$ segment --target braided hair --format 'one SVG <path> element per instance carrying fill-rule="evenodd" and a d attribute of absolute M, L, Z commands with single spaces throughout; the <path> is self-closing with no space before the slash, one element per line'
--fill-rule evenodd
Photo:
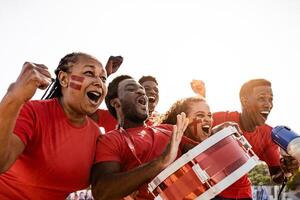
<path fill-rule="evenodd" d="M 49 99 L 53 98 L 60 97 L 62 96 L 61 87 L 58 77 L 58 75 L 60 71 L 67 72 L 72 68 L 74 64 L 78 62 L 80 56 L 84 56 L 93 57 L 90 55 L 85 53 L 79 52 L 75 52 L 68 54 L 61 59 L 58 66 L 55 70 L 56 79 L 53 79 L 53 81 L 49 86 L 44 94 L 43 93 L 42 99 Z"/>

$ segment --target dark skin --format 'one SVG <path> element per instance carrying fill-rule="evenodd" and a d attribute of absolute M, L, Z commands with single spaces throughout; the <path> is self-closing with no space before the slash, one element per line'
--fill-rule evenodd
<path fill-rule="evenodd" d="M 106 64 L 105 68 L 107 72 L 107 76 L 109 76 L 117 71 L 121 65 L 123 61 L 123 57 L 121 56 L 110 56 Z"/>
<path fill-rule="evenodd" d="M 268 115 L 273 107 L 273 97 L 272 88 L 269 86 L 258 86 L 253 88 L 253 91 L 246 96 L 240 98 L 242 107 L 242 111 L 240 117 L 240 127 L 243 131 L 250 132 L 254 132 L 257 126 L 264 125 Z M 299 164 L 296 160 L 289 156 L 284 156 L 281 160 L 281 166 L 269 166 L 269 171 L 273 181 L 276 183 L 281 183 L 284 179 L 284 174 L 289 174 L 289 173 L 293 174 L 299 169 Z M 199 91 L 192 87 L 193 90 L 196 94 Z"/>
<path fill-rule="evenodd" d="M 267 118 L 267 115 L 264 113 L 269 113 L 273 107 L 273 97 L 272 90 L 270 86 L 258 86 L 254 87 L 252 93 L 247 96 L 241 98 L 242 110 L 240 117 L 241 122 L 240 123 L 240 128 L 245 131 L 249 132 L 253 132 L 257 127 L 255 126 L 264 125 Z M 273 181 L 276 183 L 281 183 L 284 179 L 284 174 L 294 174 L 298 170 L 299 164 L 296 160 L 289 156 L 284 156 L 281 160 L 281 166 L 269 166 L 269 171 Z"/>
<path fill-rule="evenodd" d="M 92 170 L 92 193 L 96 200 L 103 199 L 111 200 L 114 199 L 119 199 L 128 195 L 135 191 L 143 184 L 148 182 L 156 176 L 161 171 L 176 159 L 178 149 L 183 133 L 186 128 L 188 123 L 185 114 L 177 115 L 177 123 L 174 127 L 173 133 L 171 137 L 171 140 L 164 153 L 156 159 L 131 170 L 126 172 L 121 172 L 121 165 L 119 162 L 113 161 L 102 162 L 95 164 Z M 118 98 L 111 100 L 111 104 L 116 109 L 117 113 L 118 122 L 124 129 L 143 126 L 148 112 L 146 108 L 147 104 L 143 105 L 139 104 L 135 99 L 143 98 L 147 101 L 144 88 L 132 79 L 126 79 L 120 82 L 118 92 Z M 127 116 L 128 112 L 134 113 L 135 116 L 144 119 L 138 122 L 130 120 Z M 126 101 L 126 108 L 122 107 L 125 101 Z M 131 108 L 130 112 L 125 110 Z"/>
<path fill-rule="evenodd" d="M 107 77 L 108 77 L 112 74 L 118 71 L 118 70 L 123 62 L 123 57 L 121 56 L 110 56 L 106 64 L 105 68 L 107 73 Z M 91 115 L 88 116 L 96 122 L 100 121 L 99 120 L 99 117 L 97 113 L 95 113 Z"/>
<path fill-rule="evenodd" d="M 27 62 L 25 62 L 23 66 L 22 70 L 17 80 L 12 84 L 10 86 L 6 94 L 3 98 L 0 103 L 0 131 L 0 174 L 8 169 L 15 161 L 18 157 L 23 151 L 25 147 L 23 143 L 20 138 L 13 134 L 13 129 L 20 110 L 23 104 L 32 98 L 38 88 L 45 89 L 49 85 L 51 78 L 50 74 L 47 67 L 45 65 Z"/>

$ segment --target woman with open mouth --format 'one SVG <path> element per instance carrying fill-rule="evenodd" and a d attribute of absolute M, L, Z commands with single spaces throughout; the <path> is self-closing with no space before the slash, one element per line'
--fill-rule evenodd
<path fill-rule="evenodd" d="M 87 116 L 95 113 L 107 92 L 106 82 L 107 72 L 100 62 L 92 56 L 84 53 L 71 53 L 62 58 L 55 72 L 56 78 L 53 83 L 48 68 L 44 65 L 26 62 L 18 78 L 9 88 L 0 105 L 0 196 L 0 200 L 16 199 L 45 200 L 50 199 L 63 200 L 72 192 L 87 188 L 90 183 L 90 173 L 94 158 L 97 139 L 99 135 L 99 127 Z M 46 100 L 30 100 L 38 88 L 46 89 L 50 82 L 52 86 L 50 91 L 46 93 Z M 79 143 L 81 148 L 77 147 Z"/>

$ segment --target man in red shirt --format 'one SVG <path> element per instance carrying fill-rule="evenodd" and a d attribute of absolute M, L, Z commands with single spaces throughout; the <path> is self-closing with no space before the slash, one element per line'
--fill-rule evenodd
<path fill-rule="evenodd" d="M 176 125 L 162 125 L 155 127 L 145 125 L 145 121 L 148 116 L 148 100 L 144 88 L 129 76 L 124 75 L 115 78 L 108 86 L 108 93 L 105 100 L 107 106 L 111 114 L 118 120 L 119 128 L 108 133 L 100 138 L 97 145 L 95 164 L 92 171 L 92 189 L 95 199 L 120 199 L 135 192 L 134 197 L 136 199 L 152 199 L 153 197 L 148 194 L 146 189 L 142 186 L 148 182 L 171 163 L 174 161 L 177 156 L 178 147 L 183 133 L 187 126 L 188 122 L 184 114 L 178 115 Z M 169 146 L 171 132 L 173 132 Z M 139 192 L 136 192 L 140 188 Z"/>
<path fill-rule="evenodd" d="M 146 122 L 149 125 L 153 125 L 158 124 L 158 123 L 160 116 L 159 114 L 155 109 L 158 103 L 159 99 L 159 94 L 158 83 L 155 77 L 151 76 L 142 76 L 139 80 L 138 82 L 145 88 L 145 91 L 148 98 L 148 102 L 149 116 Z"/>
<path fill-rule="evenodd" d="M 253 79 L 242 85 L 240 92 L 240 99 L 242 107 L 242 112 L 219 112 L 213 114 L 214 126 L 222 123 L 226 121 L 232 121 L 238 123 L 245 137 L 252 146 L 253 150 L 261 160 L 267 162 L 272 180 L 276 183 L 281 183 L 284 177 L 284 173 L 281 168 L 283 163 L 280 162 L 279 147 L 272 141 L 271 136 L 272 127 L 266 124 L 265 123 L 270 112 L 273 107 L 273 95 L 270 81 L 263 79 Z M 252 199 L 251 183 L 246 174 L 245 176 L 240 179 L 225 190 L 217 197 L 214 199 Z M 289 166 L 287 171 L 292 171 L 298 168 L 298 163 L 294 161 L 286 164 Z M 284 168 L 287 168 L 285 165 Z"/>

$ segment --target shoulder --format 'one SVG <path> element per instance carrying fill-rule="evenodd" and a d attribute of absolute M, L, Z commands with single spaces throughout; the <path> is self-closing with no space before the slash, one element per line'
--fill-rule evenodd
<path fill-rule="evenodd" d="M 235 121 L 235 122 L 239 121 L 239 115 L 240 113 L 236 111 L 231 112 L 229 111 L 223 111 L 221 112 L 217 112 L 213 113 L 213 117 L 214 123 L 213 121 L 214 125 L 213 123 L 214 126 L 222 123 L 226 121 Z"/>
<path fill-rule="evenodd" d="M 173 129 L 173 125 L 169 124 L 158 124 L 160 125 L 153 126 L 153 128 L 165 130 L 172 131 Z"/>
<path fill-rule="evenodd" d="M 123 140 L 123 139 L 122 135 L 120 131 L 116 129 L 117 130 L 114 130 L 107 132 L 104 134 L 100 135 L 99 140 L 108 141 L 106 140 L 113 141 L 118 141 Z"/>

